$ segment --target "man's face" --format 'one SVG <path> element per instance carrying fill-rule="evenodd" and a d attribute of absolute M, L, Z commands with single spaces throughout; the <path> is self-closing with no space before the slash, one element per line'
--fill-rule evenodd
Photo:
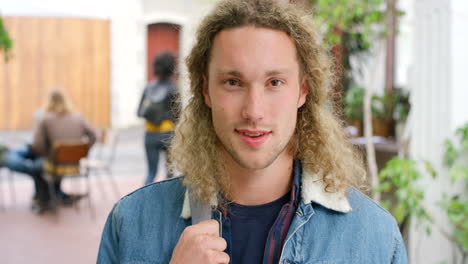
<path fill-rule="evenodd" d="M 279 157 L 289 155 L 287 147 L 295 131 L 298 108 L 304 104 L 308 91 L 306 82 L 300 80 L 300 70 L 296 55 L 295 44 L 287 34 L 281 31 L 250 26 L 223 30 L 216 35 L 211 52 L 211 59 L 209 64 L 208 75 L 205 79 L 203 91 L 206 103 L 211 109 L 214 129 L 222 144 L 227 157 L 245 169 L 263 169 L 275 162 Z"/>

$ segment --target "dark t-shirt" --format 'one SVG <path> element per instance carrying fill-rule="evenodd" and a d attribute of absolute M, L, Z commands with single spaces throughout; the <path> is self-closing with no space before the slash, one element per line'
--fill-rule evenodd
<path fill-rule="evenodd" d="M 231 222 L 232 246 L 231 252 L 232 256 L 231 264 L 258 264 L 263 262 L 264 251 L 269 232 L 277 217 L 283 205 L 287 203 L 290 199 L 290 192 L 277 200 L 266 204 L 254 206 L 247 206 L 231 203 L 228 210 L 228 216 Z"/>

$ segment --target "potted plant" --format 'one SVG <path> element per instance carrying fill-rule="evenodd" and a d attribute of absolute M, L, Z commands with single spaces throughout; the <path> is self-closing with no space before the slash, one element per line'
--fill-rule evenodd
<path fill-rule="evenodd" d="M 382 95 L 373 95 L 372 100 L 372 109 L 373 117 L 372 122 L 374 135 L 378 136 L 387 137 L 392 136 L 393 120 L 393 114 L 395 107 L 396 102 L 396 98 L 392 92 L 387 91 Z"/>
<path fill-rule="evenodd" d="M 393 92 L 395 99 L 395 107 L 393 115 L 394 120 L 398 122 L 399 123 L 403 123 L 407 121 L 408 116 L 411 109 L 410 98 L 410 92 L 400 87 L 396 87 Z"/>
<path fill-rule="evenodd" d="M 393 114 L 393 118 L 395 123 L 395 137 L 400 147 L 407 153 L 409 146 L 409 138 L 407 135 L 405 138 L 405 133 L 407 120 L 411 109 L 410 98 L 410 92 L 400 87 L 399 88 L 395 88 L 393 92 L 395 97 L 395 106 Z"/>
<path fill-rule="evenodd" d="M 345 114 L 349 125 L 356 127 L 357 131 L 357 136 L 362 136 L 363 128 L 362 122 L 363 116 L 363 103 L 365 90 L 361 87 L 357 85 L 353 84 L 346 93 L 344 103 L 345 104 L 344 109 Z"/>

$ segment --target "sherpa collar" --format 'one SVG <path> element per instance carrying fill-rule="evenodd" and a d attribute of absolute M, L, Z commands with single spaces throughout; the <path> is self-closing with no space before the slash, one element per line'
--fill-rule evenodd
<path fill-rule="evenodd" d="M 301 194 L 304 204 L 308 204 L 312 202 L 315 202 L 328 209 L 343 213 L 346 213 L 352 210 L 348 200 L 344 191 L 338 192 L 326 192 L 325 189 L 324 183 L 321 176 L 318 174 L 313 174 L 306 171 L 303 171 L 301 179 L 302 186 L 301 187 Z M 190 200 L 189 196 L 188 191 L 186 191 L 182 210 L 181 217 L 187 219 L 191 217 L 190 204 Z M 215 207 L 218 205 L 218 201 L 217 197 L 213 197 L 210 202 L 211 207 Z M 295 174 L 302 170 L 297 171 L 297 166 L 294 166 Z"/>

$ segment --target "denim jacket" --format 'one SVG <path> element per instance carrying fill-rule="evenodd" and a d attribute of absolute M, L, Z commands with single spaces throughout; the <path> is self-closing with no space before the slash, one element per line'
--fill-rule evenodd
<path fill-rule="evenodd" d="M 374 264 L 379 263 L 407 263 L 406 251 L 400 232 L 394 219 L 390 214 L 366 196 L 352 187 L 345 193 L 329 193 L 324 191 L 323 184 L 318 175 L 303 172 L 301 179 L 301 200 L 290 227 L 282 252 L 280 263 L 312 263 L 316 264 L 365 263 Z M 173 251 L 183 230 L 191 224 L 191 214 L 186 187 L 182 183 L 183 178 L 179 177 L 145 186 L 121 199 L 114 207 L 107 220 L 102 236 L 97 263 L 169 263 Z M 211 202 L 216 204 L 216 198 Z"/>

